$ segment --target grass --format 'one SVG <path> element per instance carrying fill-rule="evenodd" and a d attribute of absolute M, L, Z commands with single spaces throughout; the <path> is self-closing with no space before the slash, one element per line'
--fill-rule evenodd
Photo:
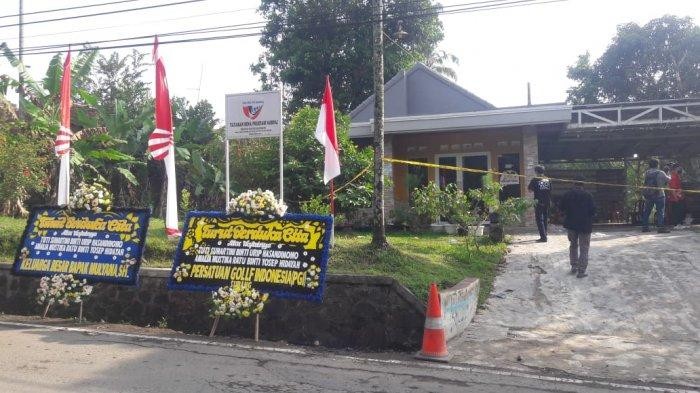
<path fill-rule="evenodd" d="M 421 300 L 426 300 L 429 283 L 436 282 L 440 288 L 446 288 L 457 283 L 466 277 L 478 277 L 481 281 L 479 304 L 484 302 L 491 290 L 497 267 L 506 251 L 506 246 L 502 243 L 495 244 L 468 238 L 428 233 L 417 234 L 400 232 L 389 232 L 387 236 L 390 247 L 385 250 L 375 250 L 370 246 L 371 234 L 362 232 L 337 232 L 329 264 L 329 273 L 380 275 L 393 277 L 409 289 Z M 144 266 L 155 267 L 170 267 L 177 241 L 168 239 L 165 235 L 163 219 L 151 219 L 146 242 Z M 26 220 L 0 216 L 0 261 L 9 262 L 13 260 Z"/>
<path fill-rule="evenodd" d="M 504 243 L 490 244 L 479 244 L 472 238 L 423 233 L 417 234 L 395 232 L 386 235 L 391 246 L 388 250 L 377 251 L 370 247 L 371 234 L 367 233 L 336 234 L 336 245 L 330 254 L 329 271 L 333 273 L 348 273 L 391 276 L 396 279 L 409 289 L 421 300 L 427 300 L 428 287 L 431 282 L 436 282 L 440 288 L 447 288 L 457 283 L 466 277 L 478 277 L 481 281 L 481 288 L 478 302 L 483 304 L 491 290 L 497 267 L 506 251 L 506 247 Z"/>

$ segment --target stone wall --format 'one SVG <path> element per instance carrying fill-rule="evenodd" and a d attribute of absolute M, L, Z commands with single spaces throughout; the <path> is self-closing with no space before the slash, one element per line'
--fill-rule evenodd
<path fill-rule="evenodd" d="M 317 344 L 328 347 L 339 348 L 415 350 L 421 343 L 425 313 L 424 305 L 409 291 L 392 278 L 371 276 L 328 275 L 323 304 L 273 298 L 261 316 L 261 339 L 307 345 Z M 166 286 L 169 269 L 141 268 L 138 286 L 131 287 L 100 283 L 95 286 L 94 293 L 85 302 L 84 316 L 91 321 L 128 322 L 143 326 L 164 323 L 170 328 L 188 333 L 208 334 L 212 321 L 207 315 L 209 292 L 168 291 Z M 9 264 L 0 264 L 0 312 L 25 315 L 42 313 L 43 308 L 34 302 L 39 278 L 11 276 Z M 222 321 L 216 335 L 228 336 L 252 337 L 254 319 Z M 77 305 L 69 308 L 55 307 L 49 312 L 50 316 L 71 317 L 77 315 Z"/>

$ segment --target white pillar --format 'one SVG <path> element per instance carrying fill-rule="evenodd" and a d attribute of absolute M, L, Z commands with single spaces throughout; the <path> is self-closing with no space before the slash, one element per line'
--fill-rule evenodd
<path fill-rule="evenodd" d="M 535 176 L 534 167 L 539 162 L 538 147 L 538 138 L 536 129 L 533 127 L 525 127 L 523 130 L 523 137 L 522 150 L 524 167 L 522 172 L 525 176 L 525 188 L 526 188 L 524 196 L 532 198 L 532 194 L 527 191 L 527 186 L 532 178 Z M 524 222 L 525 226 L 535 226 L 534 212 L 534 208 L 530 208 L 526 213 Z"/>

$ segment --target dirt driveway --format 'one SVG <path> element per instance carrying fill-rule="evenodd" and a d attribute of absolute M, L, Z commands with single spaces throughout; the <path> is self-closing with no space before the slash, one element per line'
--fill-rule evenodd
<path fill-rule="evenodd" d="M 535 243 L 536 235 L 517 236 L 504 268 L 496 281 L 491 297 L 464 334 L 450 342 L 449 346 L 457 362 L 506 367 L 554 369 L 585 376 L 700 386 L 700 234 L 697 229 L 676 231 L 669 234 L 644 234 L 633 231 L 611 230 L 593 232 L 588 277 L 579 279 L 569 274 L 568 245 L 564 232 L 560 228 L 551 235 L 549 243 Z"/>

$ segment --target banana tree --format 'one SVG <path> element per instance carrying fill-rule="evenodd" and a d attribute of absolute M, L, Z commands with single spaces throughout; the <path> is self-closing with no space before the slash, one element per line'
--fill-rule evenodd
<path fill-rule="evenodd" d="M 74 181 L 99 181 L 109 185 L 115 172 L 134 185 L 139 184 L 130 169 L 134 165 L 145 165 L 123 150 L 121 145 L 127 143 L 112 134 L 109 126 L 105 127 L 113 117 L 100 112 L 98 100 L 86 90 L 91 83 L 91 70 L 97 56 L 97 51 L 83 51 L 74 58 L 71 74 L 73 87 L 71 99 L 73 103 L 71 123 L 71 127 L 74 132 L 71 160 Z M 60 53 L 52 57 L 44 77 L 41 81 L 36 81 L 6 44 L 2 42 L 0 49 L 4 56 L 22 77 L 22 81 L 8 77 L 2 79 L 0 90 L 23 87 L 24 95 L 20 100 L 26 112 L 26 121 L 28 128 L 39 137 L 37 142 L 47 145 L 46 156 L 53 156 L 53 151 L 50 147 L 59 125 L 60 109 L 60 88 L 63 71 L 63 62 Z M 57 160 L 49 159 L 50 167 L 47 169 L 50 187 L 55 184 Z"/>

